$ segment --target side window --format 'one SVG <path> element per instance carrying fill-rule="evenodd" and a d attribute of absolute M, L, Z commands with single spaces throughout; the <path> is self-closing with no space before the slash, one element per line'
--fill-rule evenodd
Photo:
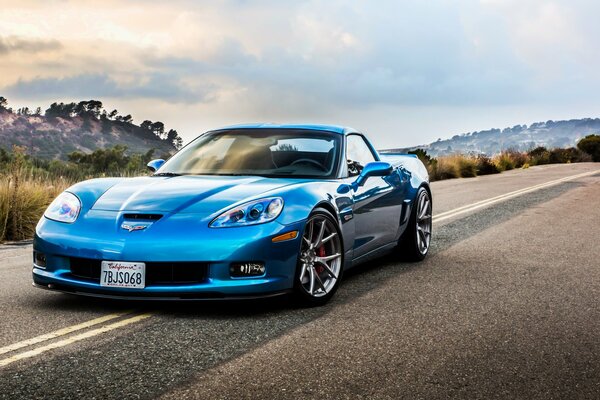
<path fill-rule="evenodd" d="M 346 156 L 348 164 L 348 172 L 349 176 L 354 176 L 360 173 L 365 165 L 371 162 L 376 161 L 374 155 L 362 136 L 356 135 L 348 135 L 347 137 Z"/>

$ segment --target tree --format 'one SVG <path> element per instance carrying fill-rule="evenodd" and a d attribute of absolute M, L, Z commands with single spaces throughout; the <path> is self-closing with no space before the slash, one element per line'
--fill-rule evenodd
<path fill-rule="evenodd" d="M 174 141 L 173 143 L 175 148 L 178 150 L 182 148 L 183 146 L 183 140 L 182 138 L 178 136 Z"/>
<path fill-rule="evenodd" d="M 148 120 L 144 120 L 140 125 L 140 129 L 141 128 L 144 130 L 151 130 L 152 128 L 152 121 Z"/>
<path fill-rule="evenodd" d="M 83 117 L 92 117 L 98 119 L 101 113 L 103 105 L 101 101 L 95 100 L 91 100 L 87 101 L 82 101 L 77 104 L 74 108 L 74 114 Z"/>
<path fill-rule="evenodd" d="M 7 108 L 8 102 L 6 98 L 2 96 L 0 96 L 0 110 L 6 110 Z"/>
<path fill-rule="evenodd" d="M 151 129 L 154 134 L 159 138 L 163 139 L 164 137 L 164 125 L 162 122 L 158 121 L 151 124 Z"/>
<path fill-rule="evenodd" d="M 125 154 L 127 147 L 123 145 L 117 145 L 111 148 L 99 149 L 89 154 L 84 154 L 80 152 L 73 152 L 68 155 L 68 160 L 90 170 L 95 173 L 116 173 L 125 170 L 130 161 L 130 157 Z"/>
<path fill-rule="evenodd" d="M 146 152 L 143 156 L 142 158 L 143 158 L 144 165 L 151 161 L 153 158 L 155 150 L 156 149 L 152 148 Z"/>
<path fill-rule="evenodd" d="M 86 105 L 86 111 L 96 118 L 98 118 L 100 114 L 103 109 L 103 105 L 101 101 L 97 100 L 89 100 Z"/>
<path fill-rule="evenodd" d="M 123 116 L 117 116 L 116 115 L 115 120 L 122 123 L 131 123 L 133 119 L 132 120 L 132 116 L 128 114 L 129 115 Z"/>
<path fill-rule="evenodd" d="M 76 110 L 79 104 L 73 103 L 59 103 L 54 102 L 50 106 L 45 112 L 45 115 L 50 118 L 60 117 L 65 118 L 69 118 L 77 115 Z"/>
<path fill-rule="evenodd" d="M 167 134 L 167 141 L 173 144 L 176 149 L 180 149 L 183 143 L 183 142 L 182 138 L 178 135 L 177 131 L 173 129 L 170 129 Z"/>
<path fill-rule="evenodd" d="M 593 161 L 600 162 L 600 135 L 596 135 L 592 134 L 594 135 L 589 135 L 580 140 L 577 144 L 577 148 L 591 156 Z"/>

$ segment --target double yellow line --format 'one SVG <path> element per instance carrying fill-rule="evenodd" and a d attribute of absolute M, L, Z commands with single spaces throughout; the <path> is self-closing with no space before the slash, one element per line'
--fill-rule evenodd
<path fill-rule="evenodd" d="M 142 314 L 135 314 L 129 317 L 110 324 L 106 325 L 54 342 L 21 352 L 0 360 L 0 367 L 2 367 L 20 360 L 37 356 L 47 351 L 58 348 L 92 337 L 135 323 L 143 320 L 153 315 L 152 313 L 144 313 Z M 80 331 L 132 314 L 132 311 L 111 314 L 74 325 L 0 348 L 0 355 L 13 352 L 28 347 L 49 341 L 75 332 Z"/>
<path fill-rule="evenodd" d="M 93 319 L 89 321 L 74 325 L 0 348 L 0 355 L 12 353 L 25 348 L 54 340 L 80 331 L 84 332 L 28 350 L 20 352 L 0 360 L 0 368 L 17 361 L 37 356 L 47 351 L 55 349 L 123 327 L 133 324 L 153 316 L 153 313 L 133 313 L 133 311 L 119 312 Z M 438 214 L 433 217 L 433 222 L 439 222 L 516 197 L 528 193 L 580 178 L 600 173 L 600 169 L 547 182 L 494 197 Z M 92 329 L 91 328 L 114 320 L 118 321 Z"/>

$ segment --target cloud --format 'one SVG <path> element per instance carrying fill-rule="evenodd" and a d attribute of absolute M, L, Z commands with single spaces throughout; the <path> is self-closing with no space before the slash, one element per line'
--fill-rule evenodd
<path fill-rule="evenodd" d="M 4 37 L 0 37 L 0 54 L 7 54 L 13 52 L 36 53 L 48 51 L 58 50 L 62 48 L 61 43 L 57 40 L 52 39 L 48 40 L 34 39 L 27 39 L 14 36 Z"/>
<path fill-rule="evenodd" d="M 211 100 L 213 88 L 209 86 L 201 87 L 194 87 L 186 85 L 166 75 L 155 73 L 135 80 L 121 83 L 103 74 L 83 74 L 62 78 L 36 78 L 29 80 L 21 80 L 2 89 L 7 95 L 13 95 L 23 98 L 36 100 L 42 98 L 48 99 L 67 98 L 103 98 L 107 97 L 159 99 L 168 102 L 205 102 Z"/>
<path fill-rule="evenodd" d="M 0 90 L 16 102 L 46 99 L 109 97 L 133 103 L 140 112 L 157 113 L 172 106 L 189 112 L 175 117 L 189 127 L 222 119 L 225 123 L 249 120 L 312 120 L 340 122 L 361 126 L 393 127 L 397 124 L 438 137 L 453 131 L 483 129 L 500 114 L 511 125 L 542 119 L 585 116 L 581 111 L 599 109 L 600 76 L 596 67 L 600 61 L 600 26 L 594 17 L 600 13 L 600 4 L 585 0 L 429 0 L 382 0 L 374 3 L 358 0 L 310 0 L 283 2 L 274 0 L 202 2 L 188 0 L 119 2 L 110 0 L 102 2 L 63 2 L 59 8 L 53 4 L 32 2 L 24 9 L 19 2 L 3 8 L 0 24 L 6 37 L 0 40 L 0 55 L 10 52 L 11 62 L 0 65 Z M 167 121 L 173 113 L 170 108 L 163 118 Z M 31 35 L 48 40 L 23 39 Z M 43 19 L 45 24 L 31 23 Z"/>

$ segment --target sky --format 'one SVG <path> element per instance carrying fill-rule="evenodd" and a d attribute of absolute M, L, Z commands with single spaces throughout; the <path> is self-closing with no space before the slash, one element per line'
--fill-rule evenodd
<path fill-rule="evenodd" d="M 175 128 L 186 142 L 207 130 L 221 126 L 249 122 L 298 123 L 326 123 L 351 126 L 366 133 L 378 148 L 407 147 L 478 130 L 499 128 L 541 121 L 600 116 L 600 23 L 600 2 L 589 0 L 413 0 L 344 1 L 332 0 L 291 1 L 271 0 L 169 1 L 137 0 L 124 1 L 0 0 L 0 92 L 13 108 L 24 106 L 46 108 L 53 101 L 101 100 L 107 109 L 133 115 L 135 122 L 163 120 L 167 128 Z"/>

